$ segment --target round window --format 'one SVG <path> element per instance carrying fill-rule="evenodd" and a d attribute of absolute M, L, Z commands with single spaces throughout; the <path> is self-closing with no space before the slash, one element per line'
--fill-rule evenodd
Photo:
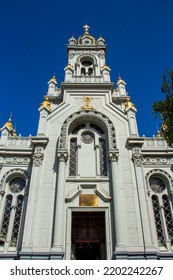
<path fill-rule="evenodd" d="M 82 133 L 81 137 L 83 142 L 87 144 L 89 144 L 93 142 L 94 138 L 94 134 L 93 133 L 89 131 L 86 131 Z"/>
<path fill-rule="evenodd" d="M 156 193 L 161 193 L 165 188 L 165 184 L 163 180 L 157 177 L 151 177 L 149 181 L 151 190 Z"/>
<path fill-rule="evenodd" d="M 9 186 L 10 190 L 14 193 L 18 193 L 24 189 L 25 185 L 25 183 L 26 183 L 24 179 L 20 177 L 15 177 L 17 178 L 12 179 L 9 184 Z"/>

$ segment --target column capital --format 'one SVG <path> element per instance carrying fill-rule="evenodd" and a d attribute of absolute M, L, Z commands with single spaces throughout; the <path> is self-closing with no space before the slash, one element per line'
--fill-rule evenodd
<path fill-rule="evenodd" d="M 119 154 L 119 150 L 117 149 L 113 149 L 109 150 L 109 152 L 108 157 L 110 162 L 118 162 Z"/>
<path fill-rule="evenodd" d="M 44 156 L 44 148 L 42 146 L 38 146 L 34 148 L 36 149 L 35 150 L 33 156 L 33 164 L 36 166 L 40 166 L 42 164 Z"/>
<path fill-rule="evenodd" d="M 59 161 L 60 162 L 66 162 L 68 158 L 68 150 L 66 149 L 58 149 L 57 153 L 57 157 Z"/>

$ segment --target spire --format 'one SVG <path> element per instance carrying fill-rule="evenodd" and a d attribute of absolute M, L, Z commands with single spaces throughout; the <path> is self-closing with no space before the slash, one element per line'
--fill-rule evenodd
<path fill-rule="evenodd" d="M 47 94 L 50 95 L 57 95 L 57 86 L 58 84 L 56 79 L 55 72 L 53 76 L 49 81 L 48 84 L 48 90 Z"/>
<path fill-rule="evenodd" d="M 57 82 L 55 74 L 55 72 L 53 76 L 49 81 L 48 84 L 50 84 L 52 82 L 56 84 L 57 84 Z"/>
<path fill-rule="evenodd" d="M 119 75 L 117 82 L 117 86 L 118 85 L 121 83 L 125 85 L 126 85 L 125 81 L 123 80 L 120 74 Z"/>
<path fill-rule="evenodd" d="M 84 30 L 84 35 L 88 35 L 90 33 L 88 32 L 90 28 L 87 24 L 83 26 Z"/>

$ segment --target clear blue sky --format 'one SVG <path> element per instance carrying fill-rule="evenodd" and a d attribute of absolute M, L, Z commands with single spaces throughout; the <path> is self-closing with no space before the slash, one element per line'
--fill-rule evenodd
<path fill-rule="evenodd" d="M 47 83 L 55 71 L 59 86 L 64 78 L 64 68 L 67 63 L 66 43 L 73 34 L 76 39 L 83 33 L 83 25 L 87 23 L 90 27 L 90 34 L 98 38 L 101 34 L 107 45 L 107 64 L 111 69 L 111 81 L 116 83 L 119 72 L 127 84 L 127 90 L 138 110 L 137 115 L 138 127 L 140 135 L 151 136 L 157 132 L 156 125 L 160 123 L 152 118 L 152 102 L 164 97 L 161 91 L 162 75 L 165 68 L 173 69 L 173 0 L 133 0 L 83 1 L 35 0 L 0 0 L 0 97 L 1 101 L 0 126 L 2 126 L 13 112 L 12 121 L 17 124 L 17 133 L 25 136 L 36 134 L 39 115 L 38 108 L 47 90 Z"/>

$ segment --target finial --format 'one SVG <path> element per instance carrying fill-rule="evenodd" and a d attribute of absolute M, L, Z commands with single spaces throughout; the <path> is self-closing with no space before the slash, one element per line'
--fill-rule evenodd
<path fill-rule="evenodd" d="M 158 129 L 156 137 L 158 138 L 161 137 L 160 129 L 159 131 Z"/>
<path fill-rule="evenodd" d="M 88 32 L 90 27 L 86 24 L 86 25 L 83 26 L 85 32 L 83 33 L 86 35 L 88 35 L 90 33 Z"/>
<path fill-rule="evenodd" d="M 130 108 L 134 109 L 135 111 L 136 109 L 136 108 L 134 104 L 130 101 L 130 97 L 128 97 L 126 102 L 125 105 L 125 111 L 126 111 Z"/>
<path fill-rule="evenodd" d="M 15 137 L 17 136 L 16 131 L 16 122 L 13 130 L 12 136 Z"/>
<path fill-rule="evenodd" d="M 39 109 L 43 108 L 44 107 L 45 107 L 49 110 L 51 110 L 50 103 L 48 97 L 45 97 L 44 101 L 40 104 L 40 108 Z"/>
<path fill-rule="evenodd" d="M 48 84 L 52 82 L 55 82 L 53 83 L 57 84 L 56 76 L 55 75 L 55 71 L 53 77 L 49 80 Z"/>

